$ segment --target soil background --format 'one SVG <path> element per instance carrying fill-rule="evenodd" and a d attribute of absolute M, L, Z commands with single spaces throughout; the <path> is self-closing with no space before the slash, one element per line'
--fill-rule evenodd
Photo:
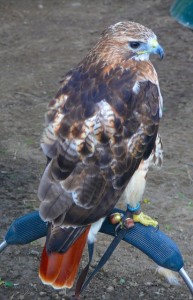
<path fill-rule="evenodd" d="M 131 20 L 139 22 L 153 29 L 158 36 L 160 44 L 165 48 L 166 56 L 162 63 L 156 58 L 152 58 L 159 75 L 160 85 L 164 100 L 164 115 L 160 128 L 164 145 L 164 166 L 160 171 L 152 170 L 148 175 L 148 183 L 144 198 L 150 199 L 141 204 L 143 211 L 157 218 L 161 229 L 176 241 L 182 251 L 187 272 L 193 278 L 193 157 L 193 32 L 179 24 L 169 16 L 169 11 L 172 1 L 162 0 L 133 1 L 129 0 L 109 1 L 101 1 L 27 0 L 9 1 L 0 0 L 0 106 L 1 110 L 0 121 L 0 174 L 1 184 L 0 237 L 2 241 L 10 224 L 14 219 L 38 208 L 39 204 L 37 193 L 38 184 L 46 162 L 39 145 L 44 125 L 44 115 L 48 103 L 55 95 L 59 86 L 59 81 L 66 72 L 80 61 L 94 44 L 105 27 L 122 20 Z M 124 300 L 144 299 L 176 299 L 181 300 L 192 299 L 186 286 L 180 281 L 182 285 L 175 287 L 170 285 L 156 273 L 156 265 L 144 254 L 126 243 L 122 242 L 107 264 L 91 283 L 84 294 L 82 299 L 115 299 Z M 38 268 L 43 242 L 39 240 L 25 246 L 10 246 L 0 256 L 0 299 L 36 300 L 65 299 L 65 291 L 55 291 L 51 288 L 42 284 L 38 277 Z M 93 265 L 99 260 L 111 239 L 101 234 L 99 235 Z M 15 285 L 7 288 L 3 281 L 10 281 Z M 87 255 L 85 251 L 82 266 L 86 264 Z M 72 292 L 67 291 L 67 296 Z"/>

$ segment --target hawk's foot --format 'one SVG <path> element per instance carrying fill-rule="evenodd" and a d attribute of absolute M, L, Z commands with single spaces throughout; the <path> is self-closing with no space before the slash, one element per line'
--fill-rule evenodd
<path fill-rule="evenodd" d="M 133 220 L 134 222 L 138 222 L 144 225 L 145 226 L 151 226 L 156 227 L 158 226 L 158 222 L 147 215 L 146 215 L 142 212 L 138 213 L 140 214 L 133 214 Z"/>

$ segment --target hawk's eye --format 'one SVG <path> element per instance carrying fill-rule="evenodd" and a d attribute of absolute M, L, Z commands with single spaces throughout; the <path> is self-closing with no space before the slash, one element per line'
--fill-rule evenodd
<path fill-rule="evenodd" d="M 132 49 L 136 49 L 140 46 L 140 42 L 138 42 L 132 41 L 134 42 L 130 42 L 129 45 Z"/>

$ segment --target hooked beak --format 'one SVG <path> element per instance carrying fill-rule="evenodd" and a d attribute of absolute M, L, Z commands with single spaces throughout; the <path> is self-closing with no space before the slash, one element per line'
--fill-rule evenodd
<path fill-rule="evenodd" d="M 164 51 L 162 47 L 161 47 L 157 41 L 158 40 L 153 40 L 151 43 L 151 53 L 153 54 L 157 54 L 159 55 L 161 60 L 164 58 Z"/>
<path fill-rule="evenodd" d="M 159 55 L 161 60 L 163 59 L 165 54 L 163 48 L 159 45 L 156 49 L 156 54 L 158 54 Z"/>

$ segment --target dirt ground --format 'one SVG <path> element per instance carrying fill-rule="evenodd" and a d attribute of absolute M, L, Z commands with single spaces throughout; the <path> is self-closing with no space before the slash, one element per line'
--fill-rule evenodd
<path fill-rule="evenodd" d="M 44 114 L 48 103 L 54 96 L 59 86 L 58 82 L 65 73 L 83 57 L 96 41 L 100 33 L 106 26 L 122 20 L 134 20 L 152 28 L 158 36 L 161 45 L 165 48 L 166 56 L 164 61 L 160 62 L 158 58 L 153 58 L 158 73 L 164 101 L 164 114 L 160 129 L 164 144 L 164 165 L 161 171 L 150 171 L 145 196 L 151 202 L 142 204 L 143 211 L 157 218 L 161 229 L 177 242 L 182 252 L 188 274 L 193 278 L 193 164 L 193 136 L 193 80 L 193 32 L 175 22 L 169 15 L 169 10 L 172 0 L 155 0 L 139 1 L 123 0 L 115 1 L 105 0 L 101 1 L 23 0 L 0 0 L 0 17 L 1 21 L 0 34 L 0 102 L 1 112 L 0 123 L 1 127 L 0 138 L 0 176 L 1 182 L 0 239 L 2 240 L 10 223 L 17 217 L 38 208 L 37 190 L 39 181 L 45 165 L 45 159 L 40 149 L 39 144 L 44 124 Z M 171 286 L 155 272 L 156 266 L 146 255 L 129 245 L 122 242 L 109 262 L 91 283 L 83 296 L 84 299 L 112 299 L 129 300 L 140 299 L 146 300 L 153 299 L 192 299 L 186 286 L 182 283 L 176 287 Z M 38 277 L 38 268 L 43 241 L 36 241 L 29 245 L 8 247 L 0 256 L 0 299 L 36 300 L 65 299 L 65 291 L 55 291 L 41 283 Z M 98 239 L 95 257 L 93 264 L 97 262 L 109 243 L 110 239 L 101 234 Z M 9 281 L 15 285 L 9 288 L 3 283 Z M 87 262 L 84 258 L 83 265 Z"/>

